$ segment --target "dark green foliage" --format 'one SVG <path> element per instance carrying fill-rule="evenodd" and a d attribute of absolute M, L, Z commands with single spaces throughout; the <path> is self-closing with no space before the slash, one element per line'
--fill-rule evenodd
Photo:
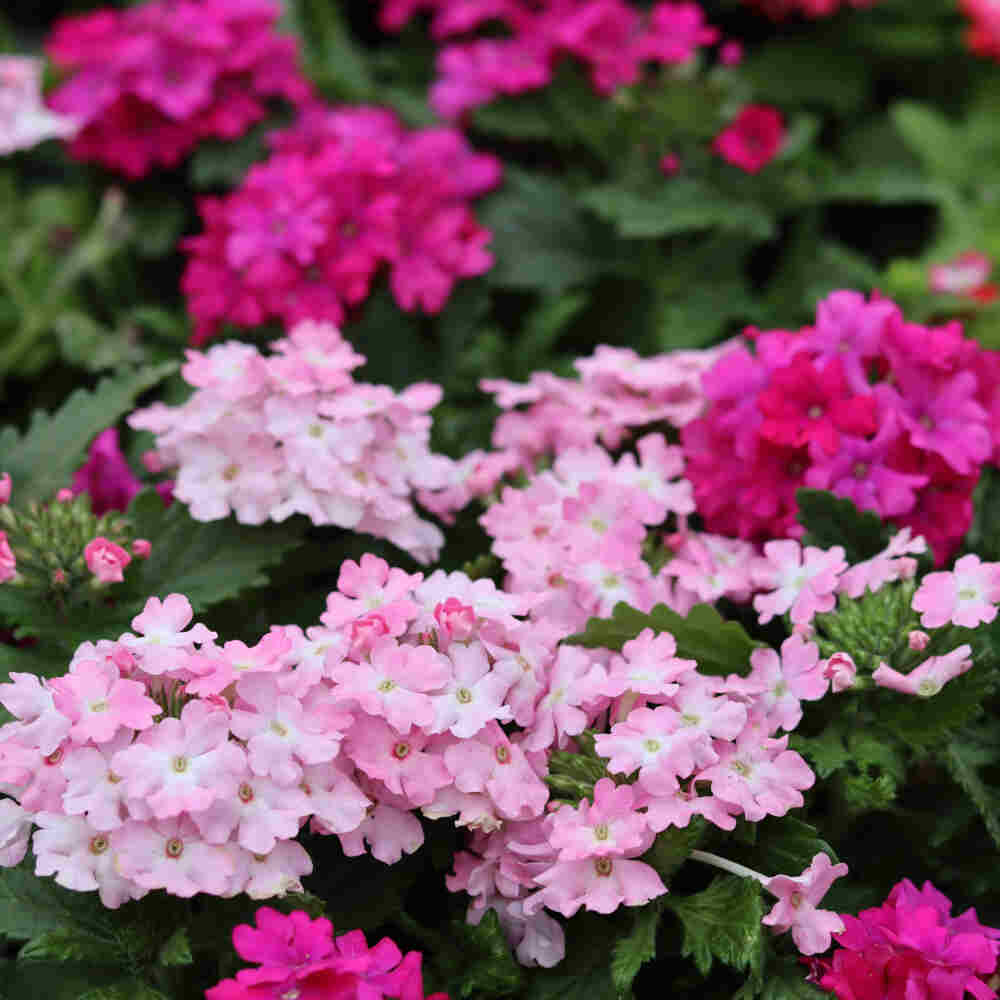
<path fill-rule="evenodd" d="M 677 657 L 694 659 L 701 673 L 713 675 L 746 674 L 749 670 L 749 656 L 757 645 L 737 622 L 724 620 L 714 608 L 708 605 L 697 605 L 684 617 L 661 604 L 654 607 L 648 615 L 625 604 L 620 603 L 615 606 L 611 619 L 590 618 L 584 632 L 569 637 L 565 642 L 590 648 L 606 648 L 620 651 L 624 643 L 633 639 L 648 627 L 656 633 L 670 632 L 677 643 Z"/>
<path fill-rule="evenodd" d="M 851 565 L 870 558 L 887 546 L 890 532 L 875 514 L 869 511 L 859 511 L 850 499 L 837 497 L 828 491 L 802 488 L 796 491 L 798 510 L 797 520 L 806 530 L 802 540 L 803 545 L 811 545 L 826 549 L 840 544 L 845 550 L 845 557 Z"/>

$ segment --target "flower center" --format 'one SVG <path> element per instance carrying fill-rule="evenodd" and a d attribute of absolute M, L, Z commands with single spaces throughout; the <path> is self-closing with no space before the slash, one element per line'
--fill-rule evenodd
<path fill-rule="evenodd" d="M 166 841 L 165 848 L 165 856 L 172 859 L 177 859 L 182 856 L 184 849 L 184 842 L 179 838 L 171 838 Z"/>
<path fill-rule="evenodd" d="M 774 695 L 780 698 L 788 692 L 788 686 L 786 680 L 779 680 L 773 689 Z"/>
<path fill-rule="evenodd" d="M 823 415 L 823 409 L 819 404 L 814 404 L 808 409 L 807 414 L 808 418 L 812 420 L 819 420 Z"/>
<path fill-rule="evenodd" d="M 171 764 L 172 770 L 176 773 L 180 774 L 186 772 L 189 763 L 187 758 L 182 756 L 177 756 L 172 759 Z"/>
<path fill-rule="evenodd" d="M 56 766 L 61 762 L 63 755 L 63 748 L 60 747 L 44 758 L 46 764 L 50 766 Z"/>
<path fill-rule="evenodd" d="M 595 859 L 594 866 L 595 871 L 598 876 L 605 877 L 610 876 L 613 870 L 613 863 L 610 858 L 603 857 Z"/>
<path fill-rule="evenodd" d="M 92 854 L 99 855 L 105 852 L 109 845 L 108 838 L 102 834 L 98 834 L 91 839 L 89 843 L 89 849 Z"/>
<path fill-rule="evenodd" d="M 228 482 L 232 482 L 239 475 L 240 467 L 235 464 L 231 464 L 226 467 L 222 473 L 222 478 Z"/>
<path fill-rule="evenodd" d="M 933 679 L 929 678 L 924 680 L 919 684 L 917 693 L 923 697 L 929 697 L 934 695 L 941 690 L 941 684 Z"/>
<path fill-rule="evenodd" d="M 602 583 L 604 587 L 613 588 L 620 586 L 620 579 L 616 574 L 609 573 L 603 577 Z"/>
<path fill-rule="evenodd" d="M 964 587 L 958 591 L 958 599 L 967 601 L 975 599 L 977 596 L 977 592 L 975 588 L 971 587 Z"/>
<path fill-rule="evenodd" d="M 313 438 L 317 439 L 323 437 L 323 428 L 320 424 L 314 423 L 308 426 L 308 435 Z"/>
<path fill-rule="evenodd" d="M 277 720 L 273 720 L 270 724 L 270 730 L 281 738 L 286 738 L 288 735 L 288 731 L 287 727 Z"/>
<path fill-rule="evenodd" d="M 455 696 L 458 702 L 462 704 L 470 704 L 473 700 L 473 696 L 470 690 L 465 687 L 461 687 L 456 690 Z"/>
<path fill-rule="evenodd" d="M 751 767 L 743 761 L 735 758 L 730 764 L 730 768 L 742 777 L 748 777 L 752 771 Z"/>
<path fill-rule="evenodd" d="M 593 827 L 594 838 L 600 841 L 605 841 L 609 839 L 610 833 L 609 826 L 605 823 L 600 823 Z"/>
<path fill-rule="evenodd" d="M 802 904 L 804 900 L 802 893 L 798 891 L 794 891 L 789 898 L 789 901 L 794 908 L 799 908 Z"/>
<path fill-rule="evenodd" d="M 595 517 L 590 520 L 590 525 L 593 531 L 598 534 L 603 534 L 608 530 L 608 526 L 606 522 L 600 518 Z"/>
<path fill-rule="evenodd" d="M 501 764 L 507 764 L 510 760 L 510 750 L 504 745 L 498 745 L 495 750 L 495 759 Z"/>
<path fill-rule="evenodd" d="M 870 467 L 868 463 L 863 462 L 855 462 L 852 468 L 852 474 L 857 479 L 864 479 L 868 474 Z"/>
<path fill-rule="evenodd" d="M 409 755 L 411 748 L 407 742 L 401 741 L 393 745 L 392 754 L 399 760 L 404 760 Z"/>
<path fill-rule="evenodd" d="M 395 682 L 390 679 L 383 679 L 377 686 L 377 690 L 384 693 L 387 693 L 393 690 L 396 686 Z"/>
<path fill-rule="evenodd" d="M 681 715 L 681 721 L 684 726 L 693 726 L 699 724 L 700 720 L 699 716 L 689 713 L 685 713 Z"/>
<path fill-rule="evenodd" d="M 238 791 L 238 796 L 243 803 L 250 803 L 254 798 L 254 793 L 252 787 L 247 783 L 245 782 L 240 784 Z"/>
<path fill-rule="evenodd" d="M 90 710 L 94 713 L 98 713 L 107 711 L 109 706 L 107 700 L 100 700 L 90 704 Z"/>
<path fill-rule="evenodd" d="M 650 738 L 644 741 L 643 745 L 647 752 L 652 753 L 656 753 L 661 747 L 660 741 Z"/>
<path fill-rule="evenodd" d="M 925 429 L 931 430 L 935 426 L 933 418 L 929 414 L 925 414 L 920 417 L 919 422 Z"/>

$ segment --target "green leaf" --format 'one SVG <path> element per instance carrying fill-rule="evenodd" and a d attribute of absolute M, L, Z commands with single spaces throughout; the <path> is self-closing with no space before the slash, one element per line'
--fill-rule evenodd
<path fill-rule="evenodd" d="M 96 988 L 80 995 L 79 1000 L 172 1000 L 166 995 L 143 980 L 134 977 L 126 979 L 121 979 L 117 982 L 110 985 Z"/>
<path fill-rule="evenodd" d="M 838 497 L 827 491 L 800 487 L 796 492 L 796 501 L 799 508 L 797 518 L 806 530 L 802 543 L 826 549 L 838 544 L 844 547 L 847 561 L 852 564 L 871 558 L 887 546 L 890 533 L 888 527 L 871 511 L 860 511 L 849 498 Z"/>
<path fill-rule="evenodd" d="M 821 189 L 819 201 L 873 201 L 879 204 L 933 204 L 947 201 L 953 197 L 953 189 L 942 183 L 929 180 L 906 168 L 873 166 L 840 173 Z"/>
<path fill-rule="evenodd" d="M 664 903 L 662 897 L 635 911 L 631 932 L 616 941 L 612 951 L 611 970 L 611 978 L 616 988 L 620 993 L 627 994 L 631 989 L 633 981 L 644 963 L 656 957 L 656 934 Z"/>
<path fill-rule="evenodd" d="M 482 223 L 494 233 L 490 247 L 497 261 L 486 277 L 490 283 L 498 286 L 538 290 L 553 294 L 587 282 L 600 274 L 615 271 L 619 265 L 608 233 L 585 218 L 567 188 L 556 179 L 508 168 L 503 187 L 484 201 L 477 213 Z"/>
<path fill-rule="evenodd" d="M 657 632 L 671 632 L 677 644 L 677 657 L 695 659 L 700 673 L 715 675 L 749 672 L 749 656 L 759 644 L 754 642 L 738 622 L 724 620 L 714 607 L 703 604 L 695 605 L 685 617 L 661 604 L 656 605 L 647 615 L 622 602 L 616 605 L 610 618 L 590 618 L 583 632 L 571 636 L 564 641 L 569 644 L 620 651 L 625 642 L 635 638 L 645 627 Z"/>
<path fill-rule="evenodd" d="M 769 962 L 766 968 L 762 988 L 759 994 L 761 1000 L 829 1000 L 830 994 L 819 989 L 806 981 L 806 967 L 794 958 L 782 958 Z"/>
<path fill-rule="evenodd" d="M 819 777 L 824 778 L 845 767 L 851 760 L 851 755 L 844 742 L 842 730 L 837 726 L 830 723 L 818 736 L 806 737 L 796 733 L 791 734 L 790 747 L 806 757 Z"/>
<path fill-rule="evenodd" d="M 909 150 L 920 159 L 930 172 L 957 183 L 968 183 L 971 179 L 969 175 L 969 152 L 964 134 L 936 110 L 924 105 L 908 101 L 894 103 L 889 112 L 893 123 Z"/>
<path fill-rule="evenodd" d="M 0 996 L 8 1000 L 36 1000 L 40 998 L 51 1000 L 99 1000 L 101 984 L 109 984 L 121 978 L 121 968 L 101 966 L 91 963 L 18 961 L 8 963 L 0 971 Z"/>
<path fill-rule="evenodd" d="M 206 140 L 200 143 L 190 157 L 188 168 L 188 175 L 191 186 L 196 189 L 219 188 L 232 188 L 238 186 L 251 166 L 265 158 L 265 130 L 260 124 L 234 140 L 225 141 L 215 140 Z M 272 129 L 275 123 L 271 121 L 268 125 Z"/>
<path fill-rule="evenodd" d="M 645 194 L 612 184 L 593 188 L 581 195 L 581 201 L 601 218 L 614 224 L 623 238 L 656 238 L 714 228 L 744 233 L 756 239 L 765 240 L 773 236 L 775 230 L 774 217 L 757 203 L 732 198 L 702 182 L 686 178 L 681 178 L 662 185 L 654 192 Z"/>
<path fill-rule="evenodd" d="M 480 998 L 505 996 L 518 992 L 522 984 L 523 976 L 521 967 L 515 959 L 495 911 L 487 910 L 479 924 L 471 925 L 464 921 L 456 921 L 451 925 L 450 947 L 454 947 L 456 964 L 454 977 L 450 982 L 457 983 L 457 995 L 462 998 L 476 997 Z"/>
<path fill-rule="evenodd" d="M 701 975 L 708 975 L 715 959 L 738 970 L 749 970 L 755 979 L 760 975 L 762 955 L 761 919 L 763 915 L 760 884 L 755 880 L 726 875 L 717 878 L 702 892 L 686 897 L 668 895 L 665 903 L 678 916 L 683 928 L 682 955 L 692 958 Z"/>
<path fill-rule="evenodd" d="M 1000 849 L 1000 789 L 989 786 L 981 777 L 977 770 L 984 765 L 996 764 L 1000 758 L 1000 748 L 994 736 L 991 745 L 975 738 L 970 734 L 964 734 L 949 743 L 944 751 L 943 758 L 951 774 L 975 805 L 990 836 Z"/>
<path fill-rule="evenodd" d="M 668 881 L 703 839 L 707 830 L 707 822 L 702 816 L 694 816 L 685 828 L 670 827 L 658 834 L 649 850 L 642 856 L 642 860 L 653 867 L 664 880 Z"/>
<path fill-rule="evenodd" d="M 102 379 L 94 390 L 78 389 L 52 414 L 36 411 L 24 436 L 9 426 L 0 431 L 0 462 L 13 479 L 18 502 L 49 500 L 58 489 L 67 485 L 77 467 L 83 462 L 91 439 L 131 409 L 139 396 L 176 369 L 176 363 L 170 362 L 133 371 L 127 371 Z"/>
<path fill-rule="evenodd" d="M 193 963 L 191 948 L 186 928 L 180 926 L 165 942 L 159 952 L 159 963 L 165 966 L 189 965 Z"/>
<path fill-rule="evenodd" d="M 69 926 L 52 929 L 34 937 L 23 946 L 19 953 L 19 960 L 38 960 L 66 961 L 77 960 L 105 964 L 114 964 L 120 957 L 120 953 L 112 941 L 99 934 L 92 934 Z"/>
<path fill-rule="evenodd" d="M 42 878 L 34 875 L 29 860 L 15 867 L 0 870 L 0 934 L 16 940 L 27 940 L 69 926 L 80 927 L 98 933 L 105 925 L 106 912 L 99 902 L 96 893 L 76 892 L 61 888 L 50 878 Z"/>
<path fill-rule="evenodd" d="M 783 817 L 767 817 L 757 825 L 757 841 L 747 856 L 757 870 L 769 875 L 783 874 L 796 876 L 809 866 L 816 854 L 826 852 L 834 863 L 839 859 L 830 844 L 821 838 L 815 827 L 803 821 L 787 815 Z"/>
<path fill-rule="evenodd" d="M 321 87 L 333 90 L 337 96 L 350 101 L 364 101 L 370 99 L 375 86 L 363 50 L 353 41 L 338 4 L 325 0 L 291 0 L 285 7 L 285 22 L 298 35 L 308 75 Z"/>
<path fill-rule="evenodd" d="M 300 521 L 256 526 L 241 525 L 233 518 L 210 522 L 195 522 L 181 503 L 165 506 L 155 490 L 146 490 L 135 497 L 128 511 L 136 536 L 152 541 L 152 554 L 139 565 L 129 567 L 128 586 L 136 598 L 132 605 L 142 607 L 148 595 L 178 592 L 187 596 L 196 612 L 250 588 L 264 586 L 269 581 L 265 569 L 279 562 L 303 541 L 305 527 Z"/>

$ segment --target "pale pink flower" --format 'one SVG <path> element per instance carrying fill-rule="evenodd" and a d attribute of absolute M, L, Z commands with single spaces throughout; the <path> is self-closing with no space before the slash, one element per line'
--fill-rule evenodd
<path fill-rule="evenodd" d="M 511 709 L 502 702 L 511 685 L 511 678 L 503 672 L 491 669 L 489 658 L 483 644 L 455 642 L 450 645 L 446 654 L 453 667 L 453 671 L 443 687 L 443 692 L 432 697 L 435 714 L 432 732 L 450 731 L 454 736 L 464 739 L 474 736 L 491 720 L 510 721 L 513 717 Z"/>
<path fill-rule="evenodd" d="M 912 600 L 912 608 L 921 613 L 921 624 L 926 628 L 936 628 L 949 623 L 973 629 L 981 623 L 991 623 L 997 616 L 997 604 L 1000 600 L 1000 563 L 984 563 L 974 553 L 958 559 L 952 571 L 930 573 L 924 577 Z"/>
<path fill-rule="evenodd" d="M 917 570 L 917 560 L 910 556 L 927 552 L 927 543 L 921 535 L 911 539 L 911 528 L 905 527 L 891 538 L 888 546 L 874 557 L 852 566 L 841 575 L 836 591 L 855 599 L 860 597 L 867 589 L 874 593 L 887 583 L 902 579 L 911 579 Z"/>
<path fill-rule="evenodd" d="M 136 558 L 145 559 L 149 558 L 152 548 L 151 542 L 145 539 L 136 539 L 132 542 L 131 549 L 132 553 Z"/>
<path fill-rule="evenodd" d="M 68 139 L 73 137 L 82 124 L 82 120 L 67 115 L 57 114 L 44 105 L 41 89 L 44 62 L 40 59 L 23 56 L 2 56 L 0 60 L 0 157 L 16 151 L 31 148 L 50 138 Z"/>
<path fill-rule="evenodd" d="M 348 559 L 341 565 L 337 591 L 327 596 L 326 611 L 319 620 L 330 629 L 377 612 L 381 615 L 393 635 L 402 634 L 417 610 L 411 599 L 412 589 L 423 579 L 421 574 L 408 574 L 397 568 L 390 568 L 387 562 L 369 553 L 365 553 L 358 564 Z"/>
<path fill-rule="evenodd" d="M 779 728 L 790 731 L 796 728 L 802 717 L 801 700 L 813 701 L 822 698 L 827 689 L 827 681 L 820 663 L 818 646 L 794 634 L 782 643 L 780 654 L 770 648 L 754 649 L 750 658 L 752 670 L 745 680 L 736 677 L 731 684 L 734 691 L 744 690 L 754 696 L 754 708 L 762 711 L 769 732 Z"/>
<path fill-rule="evenodd" d="M 241 888 L 235 886 L 229 890 L 234 893 L 242 891 L 250 898 L 257 900 L 281 897 L 289 893 L 301 893 L 304 889 L 300 878 L 313 872 L 313 864 L 304 847 L 296 841 L 278 841 L 272 850 L 265 855 L 245 851 L 246 868 L 240 872 Z"/>
<path fill-rule="evenodd" d="M 9 675 L 11 682 L 0 684 L 0 702 L 20 723 L 16 726 L 17 742 L 25 747 L 36 747 L 44 755 L 53 753 L 67 736 L 72 726 L 72 721 L 56 708 L 52 690 L 34 674 L 11 671 Z"/>
<path fill-rule="evenodd" d="M 246 769 L 246 756 L 241 748 L 229 739 L 229 720 L 227 712 L 216 709 L 202 701 L 191 701 L 183 708 L 180 719 L 167 718 L 141 734 L 135 743 L 117 753 L 112 760 L 112 770 L 124 780 L 129 800 L 136 799 L 149 808 L 155 817 L 162 819 L 207 808 L 217 798 L 231 794 Z"/>
<path fill-rule="evenodd" d="M 90 741 L 101 743 L 111 740 L 120 727 L 143 731 L 153 725 L 154 718 L 163 712 L 160 706 L 146 695 L 145 685 L 139 682 L 121 679 L 118 668 L 112 663 L 93 660 L 84 660 L 74 664 L 69 673 L 49 681 L 56 708 L 72 721 L 73 725 L 69 733 L 71 739 L 79 743 Z"/>
<path fill-rule="evenodd" d="M 789 809 L 800 807 L 805 803 L 800 791 L 813 786 L 816 777 L 800 755 L 787 749 L 788 735 L 778 739 L 766 738 L 750 727 L 732 745 L 718 744 L 719 762 L 701 773 L 698 780 L 711 781 L 712 794 L 726 803 L 738 806 L 749 821 L 756 822 L 768 815 L 784 816 Z"/>
<path fill-rule="evenodd" d="M 365 821 L 369 807 L 373 806 L 372 800 L 366 795 L 354 780 L 354 765 L 341 758 L 327 763 L 305 767 L 299 788 L 307 797 L 313 825 L 324 833 L 347 834 L 355 830 Z"/>
<path fill-rule="evenodd" d="M 650 627 L 642 630 L 636 638 L 625 643 L 622 648 L 622 655 L 612 658 L 607 680 L 602 688 L 602 693 L 615 698 L 628 690 L 651 696 L 662 696 L 674 694 L 678 689 L 677 679 L 693 672 L 697 666 L 695 660 L 676 658 L 676 641 L 668 631 L 655 634 Z"/>
<path fill-rule="evenodd" d="M 668 891 L 656 871 L 644 862 L 617 857 L 601 856 L 574 861 L 558 862 L 536 876 L 535 881 L 544 888 L 524 900 L 524 912 L 530 916 L 544 906 L 570 918 L 582 907 L 600 913 L 611 913 L 621 905 L 641 906 Z"/>
<path fill-rule="evenodd" d="M 12 867 L 19 864 L 26 855 L 33 823 L 33 816 L 12 799 L 4 798 L 0 800 L 0 867 Z"/>
<path fill-rule="evenodd" d="M 130 563 L 132 558 L 125 549 L 101 536 L 97 536 L 84 547 L 84 557 L 88 568 L 100 583 L 122 582 L 124 578 L 123 573 L 124 568 Z"/>
<path fill-rule="evenodd" d="M 202 650 L 206 655 L 189 661 L 187 667 L 197 675 L 186 684 L 186 693 L 202 695 L 218 694 L 243 677 L 253 673 L 272 673 L 283 669 L 285 665 L 283 657 L 290 651 L 292 643 L 282 630 L 272 630 L 252 647 L 236 640 L 226 642 L 221 652 Z"/>
<path fill-rule="evenodd" d="M 371 812 L 361 825 L 351 833 L 338 835 L 346 857 L 354 857 L 363 854 L 367 843 L 374 857 L 386 864 L 394 864 L 400 860 L 403 854 L 412 854 L 420 848 L 424 841 L 423 829 L 417 817 L 411 813 L 386 804 L 378 804 L 372 808 Z"/>
<path fill-rule="evenodd" d="M 929 287 L 932 292 L 966 295 L 976 292 L 985 284 L 993 269 L 993 261 L 987 255 L 974 251 L 966 251 L 947 263 L 934 265 L 929 268 Z"/>
<path fill-rule="evenodd" d="M 915 651 L 921 651 L 927 648 L 930 642 L 930 638 L 929 634 L 920 630 L 911 630 L 908 635 L 908 648 Z"/>
<path fill-rule="evenodd" d="M 672 697 L 671 702 L 680 714 L 680 724 L 701 735 L 706 742 L 711 738 L 729 741 L 736 739 L 743 730 L 747 721 L 747 708 L 743 703 L 729 696 L 727 683 L 720 678 L 694 674 L 683 679 L 678 692 Z"/>
<path fill-rule="evenodd" d="M 575 809 L 564 804 L 550 816 L 549 842 L 558 852 L 559 861 L 572 861 L 595 857 L 642 854 L 652 843 L 653 835 L 646 825 L 645 817 L 633 808 L 634 790 L 629 784 L 617 786 L 611 778 L 601 778 L 594 787 L 592 804 L 585 799 Z"/>
<path fill-rule="evenodd" d="M 140 659 L 143 670 L 148 674 L 157 675 L 182 667 L 196 644 L 202 645 L 213 642 L 217 635 L 198 622 L 185 631 L 193 616 L 191 604 L 183 594 L 170 594 L 162 601 L 156 597 L 149 597 L 142 612 L 130 622 L 139 636 L 126 633 L 120 637 L 119 643 Z"/>
<path fill-rule="evenodd" d="M 874 671 L 872 677 L 877 685 L 904 693 L 921 697 L 930 697 L 938 693 L 948 681 L 970 670 L 974 666 L 970 657 L 972 650 L 970 645 L 964 644 L 947 654 L 930 658 L 907 674 L 902 674 L 883 663 Z"/>
<path fill-rule="evenodd" d="M 759 621 L 763 625 L 777 615 L 789 612 L 791 621 L 796 624 L 808 622 L 818 612 L 827 612 L 833 609 L 839 575 L 847 568 L 844 548 L 837 545 L 826 551 L 810 546 L 803 549 L 795 540 L 777 540 L 764 543 L 764 555 L 769 565 L 761 573 L 760 588 L 771 592 L 755 596 L 753 606 L 759 613 Z"/>
<path fill-rule="evenodd" d="M 75 747 L 66 753 L 61 769 L 67 781 L 62 800 L 63 811 L 71 815 L 86 814 L 87 821 L 97 830 L 108 831 L 120 827 L 126 819 L 126 783 L 112 770 L 111 761 L 116 753 L 132 744 L 133 734 L 123 729 L 111 740 L 100 747 Z M 132 818 L 145 819 L 151 814 L 141 801 L 133 801 L 130 811 Z"/>
<path fill-rule="evenodd" d="M 190 817 L 180 816 L 175 818 L 148 823 L 132 821 L 113 833 L 117 870 L 144 889 L 165 889 L 168 893 L 186 898 L 202 892 L 217 896 L 225 893 L 236 867 L 232 856 L 224 847 L 204 843 Z"/>
<path fill-rule="evenodd" d="M 131 899 L 138 899 L 145 895 L 146 887 L 137 884 L 119 868 L 120 854 L 119 833 L 96 830 L 82 818 L 50 812 L 41 812 L 34 818 L 39 828 L 32 839 L 36 859 L 35 873 L 40 876 L 55 875 L 55 881 L 66 888 L 78 891 L 98 890 L 103 905 L 109 908 L 116 908 Z"/>
<path fill-rule="evenodd" d="M 526 750 L 541 750 L 553 745 L 565 747 L 569 737 L 579 734 L 589 724 L 589 706 L 602 704 L 607 675 L 604 667 L 594 659 L 592 652 L 573 646 L 560 646 L 549 669 L 548 689 L 538 703 L 533 724 L 528 731 L 523 745 Z"/>
<path fill-rule="evenodd" d="M 833 865 L 826 853 L 817 853 L 809 867 L 797 877 L 779 875 L 771 878 L 764 883 L 766 889 L 779 900 L 761 922 L 773 928 L 776 933 L 784 933 L 790 929 L 796 946 L 802 955 L 814 955 L 825 951 L 830 947 L 832 934 L 845 932 L 844 923 L 835 912 L 818 909 L 818 905 L 834 881 L 848 873 L 848 866 L 844 863 Z"/>

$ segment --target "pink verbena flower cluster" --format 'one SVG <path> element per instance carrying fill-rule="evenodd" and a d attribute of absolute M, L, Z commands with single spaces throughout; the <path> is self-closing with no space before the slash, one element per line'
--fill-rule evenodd
<path fill-rule="evenodd" d="M 879 0 L 744 0 L 757 7 L 769 17 L 779 21 L 796 13 L 813 19 L 831 16 L 844 7 L 857 8 L 865 8 L 873 6 Z"/>
<path fill-rule="evenodd" d="M 941 562 L 953 551 L 972 520 L 972 493 L 984 463 L 996 460 L 1000 414 L 1000 352 L 984 350 L 964 336 L 958 322 L 935 328 L 906 322 L 896 304 L 884 299 L 838 290 L 818 304 L 816 324 L 798 331 L 747 331 L 755 350 L 744 347 L 728 351 L 703 378 L 710 405 L 705 415 L 683 427 L 682 440 L 698 508 L 709 530 L 755 540 L 795 536 L 803 530 L 796 520 L 795 489 L 805 486 L 827 489 L 925 536 Z"/>
<path fill-rule="evenodd" d="M 456 860 L 448 888 L 467 891 L 473 898 L 467 918 L 476 923 L 489 908 L 495 910 L 522 962 L 551 966 L 562 956 L 562 934 L 544 909 L 570 916 L 582 908 L 608 914 L 621 905 L 641 905 L 667 891 L 655 870 L 640 859 L 659 833 L 671 827 L 685 827 L 697 815 L 727 831 L 735 828 L 737 815 L 755 821 L 803 805 L 802 791 L 813 784 L 814 773 L 777 730 L 797 724 L 788 699 L 821 697 L 827 686 L 816 646 L 794 637 L 786 642 L 774 664 L 756 655 L 750 677 L 715 678 L 699 675 L 695 661 L 677 657 L 673 636 L 646 629 L 603 666 L 592 664 L 569 672 L 556 668 L 537 710 L 557 709 L 553 719 L 571 736 L 579 733 L 609 705 L 610 731 L 597 733 L 594 747 L 611 774 L 635 775 L 634 783 L 617 784 L 609 777 L 595 783 L 592 802 L 584 800 L 576 808 L 564 803 L 543 817 L 505 822 L 501 830 L 480 829 Z M 538 731 L 526 734 L 522 746 L 539 746 L 543 742 Z"/>
<path fill-rule="evenodd" d="M 227 979 L 205 991 L 206 1000 L 262 1000 L 266 998 L 301 998 L 305 1000 L 382 1000 L 386 998 L 424 1000 L 421 952 L 409 952 L 405 956 L 391 939 L 384 938 L 370 948 L 363 933 L 358 930 L 335 936 L 332 923 L 324 918 L 310 919 L 307 913 L 298 909 L 286 915 L 262 906 L 255 915 L 255 925 L 239 925 L 233 929 L 233 947 L 243 959 L 257 964 L 255 968 L 239 970 L 234 979 Z M 448 1000 L 446 994 L 430 994 L 425 1000 Z"/>
<path fill-rule="evenodd" d="M 717 42 L 720 33 L 706 23 L 700 6 L 692 2 L 659 2 L 644 14 L 624 0 L 492 0 L 470 3 L 460 0 L 382 0 L 381 25 L 388 30 L 398 30 L 420 9 L 433 12 L 432 33 L 437 40 L 467 35 L 489 22 L 501 22 L 509 33 L 504 37 L 483 37 L 446 45 L 437 58 L 438 79 L 431 88 L 431 104 L 442 117 L 452 120 L 503 95 L 518 95 L 550 84 L 556 64 L 564 57 L 574 57 L 587 67 L 593 87 L 602 96 L 638 81 L 644 63 L 675 65 L 692 59 L 699 48 Z"/>
<path fill-rule="evenodd" d="M 266 115 L 266 99 L 280 97 L 297 103 L 310 97 L 311 87 L 297 70 L 295 41 L 273 33 L 280 6 L 267 0 L 151 0 L 121 11 L 108 8 L 59 21 L 46 46 L 50 58 L 71 76 L 49 98 L 52 108 L 80 120 L 82 127 L 68 148 L 75 158 L 103 163 L 132 177 L 141 177 L 156 165 L 173 166 L 206 136 L 232 140 Z"/>
<path fill-rule="evenodd" d="M 551 469 L 534 476 L 525 488 L 504 487 L 500 498 L 479 520 L 493 540 L 492 552 L 502 559 L 507 576 L 504 588 L 513 593 L 537 594 L 532 615 L 557 624 L 568 633 L 584 626 L 590 615 L 609 615 L 620 600 L 647 612 L 657 603 L 678 604 L 668 575 L 654 574 L 642 554 L 648 527 L 663 524 L 670 515 L 685 517 L 695 510 L 689 482 L 681 478 L 683 461 L 679 447 L 668 445 L 663 434 L 649 434 L 636 442 L 637 455 L 626 454 L 615 463 L 603 448 L 595 446 L 562 450 Z M 686 611 L 695 601 L 687 601 L 678 610 Z"/>
<path fill-rule="evenodd" d="M 814 960 L 812 978 L 842 1000 L 907 1000 L 914 996 L 930 1000 L 957 1000 L 967 992 L 979 1000 L 994 1000 L 996 994 L 983 980 L 996 970 L 1000 946 L 1000 930 L 980 924 L 973 907 L 958 916 L 951 916 L 951 901 L 926 881 L 920 890 L 907 878 L 894 887 L 882 906 L 861 911 L 857 917 L 844 913 L 845 931 L 835 937 L 840 946 L 829 959 Z"/>
<path fill-rule="evenodd" d="M 50 138 L 69 139 L 76 133 L 79 124 L 75 118 L 57 114 L 44 106 L 41 92 L 42 60 L 23 56 L 2 56 L 0 60 L 0 157 L 16 151 L 31 148 Z"/>
<path fill-rule="evenodd" d="M 440 388 L 428 383 L 414 384 L 398 395 L 389 387 L 353 381 L 352 370 L 365 362 L 332 324 L 304 321 L 271 345 L 274 353 L 266 357 L 251 345 L 231 340 L 202 352 L 189 350 L 181 373 L 196 392 L 179 408 L 158 403 L 130 415 L 129 424 L 157 434 L 157 458 L 166 467 L 176 467 L 175 495 L 197 520 L 215 520 L 234 512 L 241 522 L 256 524 L 301 513 L 319 525 L 331 524 L 384 537 L 425 563 L 434 557 L 444 540 L 439 528 L 419 516 L 410 498 L 417 487 L 430 492 L 451 483 L 452 461 L 429 451 L 430 411 L 440 398 Z"/>
<path fill-rule="evenodd" d="M 195 344 L 213 335 L 224 321 L 250 327 L 276 317 L 290 324 L 306 318 L 341 323 L 348 310 L 366 299 L 376 273 L 386 265 L 392 294 L 403 309 L 441 310 L 458 278 L 483 274 L 494 262 L 486 247 L 491 234 L 475 220 L 468 202 L 499 184 L 501 163 L 491 155 L 473 153 L 460 133 L 450 128 L 406 129 L 392 111 L 371 107 L 334 110 L 315 103 L 305 108 L 295 125 L 270 137 L 275 152 L 268 161 L 251 168 L 239 189 L 224 198 L 204 198 L 198 203 L 206 231 L 183 242 L 191 257 L 181 283 L 196 323 Z"/>

